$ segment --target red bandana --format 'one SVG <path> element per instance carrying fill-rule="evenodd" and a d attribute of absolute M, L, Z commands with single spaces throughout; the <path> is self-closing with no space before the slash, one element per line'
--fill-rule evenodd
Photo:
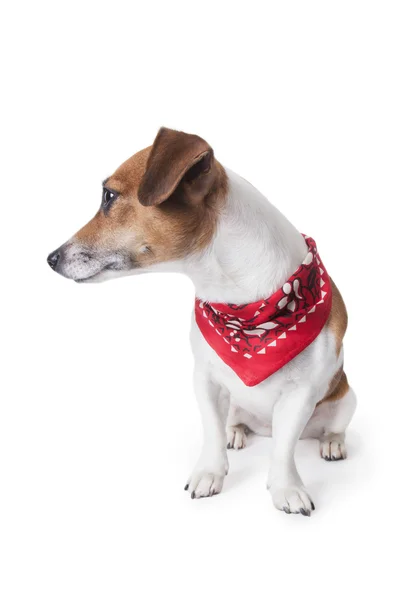
<path fill-rule="evenodd" d="M 195 315 L 197 324 L 207 342 L 224 362 L 231 367 L 247 386 L 257 385 L 290 361 L 309 345 L 319 334 L 326 322 L 330 313 L 332 300 L 331 282 L 318 254 L 315 242 L 312 238 L 304 236 L 309 250 L 303 262 L 283 286 L 267 299 L 243 305 L 204 302 L 196 298 L 195 303 Z"/>

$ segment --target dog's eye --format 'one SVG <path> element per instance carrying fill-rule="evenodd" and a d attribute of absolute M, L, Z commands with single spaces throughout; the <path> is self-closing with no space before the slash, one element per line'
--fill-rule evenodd
<path fill-rule="evenodd" d="M 103 192 L 102 203 L 104 209 L 105 209 L 109 208 L 112 203 L 117 197 L 117 193 L 105 188 L 103 188 Z"/>

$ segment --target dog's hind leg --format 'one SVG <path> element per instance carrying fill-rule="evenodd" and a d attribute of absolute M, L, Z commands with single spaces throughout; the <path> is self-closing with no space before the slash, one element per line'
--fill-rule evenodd
<path fill-rule="evenodd" d="M 231 398 L 231 402 L 228 416 L 227 427 L 227 431 L 228 449 L 242 449 L 246 447 L 248 435 L 251 432 L 263 436 L 271 437 L 272 433 L 272 423 L 263 423 L 254 415 L 241 408 L 234 404 L 234 399 Z"/>
<path fill-rule="evenodd" d="M 341 398 L 323 401 L 324 406 L 323 409 L 328 413 L 326 414 L 327 420 L 323 432 L 320 438 L 320 453 L 321 457 L 328 461 L 346 459 L 347 453 L 345 442 L 345 432 L 355 411 L 357 401 L 353 389 L 349 387 Z"/>
<path fill-rule="evenodd" d="M 321 457 L 328 461 L 333 461 L 347 458 L 347 452 L 345 442 L 345 432 L 350 422 L 356 407 L 356 397 L 354 391 L 349 387 L 345 373 L 342 372 L 338 383 L 333 391 L 329 393 L 317 406 L 312 417 L 306 427 L 302 437 L 317 437 L 320 441 L 320 453 Z"/>
<path fill-rule="evenodd" d="M 247 439 L 247 435 L 248 427 L 242 422 L 244 417 L 244 411 L 232 404 L 231 401 L 227 423 L 227 448 L 238 450 L 246 447 Z"/>

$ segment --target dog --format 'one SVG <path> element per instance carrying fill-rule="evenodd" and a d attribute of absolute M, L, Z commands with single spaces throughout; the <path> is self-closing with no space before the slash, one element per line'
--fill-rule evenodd
<path fill-rule="evenodd" d="M 346 459 L 345 432 L 356 408 L 356 398 L 343 370 L 343 339 L 347 325 L 346 308 L 338 289 L 327 274 L 313 240 L 303 235 L 253 186 L 218 162 L 210 145 L 198 136 L 161 127 L 152 145 L 131 157 L 103 182 L 101 206 L 94 218 L 47 258 L 50 268 L 75 282 L 96 282 L 120 276 L 159 270 L 185 273 L 193 280 L 197 292 L 191 333 L 191 343 L 195 359 L 194 385 L 204 427 L 204 440 L 199 459 L 185 487 L 192 498 L 208 497 L 220 492 L 228 469 L 227 448 L 243 449 L 249 432 L 273 437 L 272 459 L 267 484 L 275 508 L 309 517 L 315 506 L 297 470 L 294 455 L 298 438 L 319 438 L 321 458 L 331 461 Z"/>

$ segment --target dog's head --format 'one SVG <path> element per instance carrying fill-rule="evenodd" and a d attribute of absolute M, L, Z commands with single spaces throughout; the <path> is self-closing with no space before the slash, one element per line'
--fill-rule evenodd
<path fill-rule="evenodd" d="M 47 260 L 52 269 L 64 276 L 79 282 L 88 281 L 97 281 L 149 269 L 158 264 L 182 259 L 205 248 L 211 241 L 215 231 L 220 210 L 226 196 L 227 180 L 223 167 L 214 159 L 212 148 L 198 136 L 163 128 L 159 132 L 152 146 L 137 153 L 120 166 L 114 174 L 104 181 L 101 206 L 94 218 L 74 235 L 71 239 L 49 255 Z"/>

